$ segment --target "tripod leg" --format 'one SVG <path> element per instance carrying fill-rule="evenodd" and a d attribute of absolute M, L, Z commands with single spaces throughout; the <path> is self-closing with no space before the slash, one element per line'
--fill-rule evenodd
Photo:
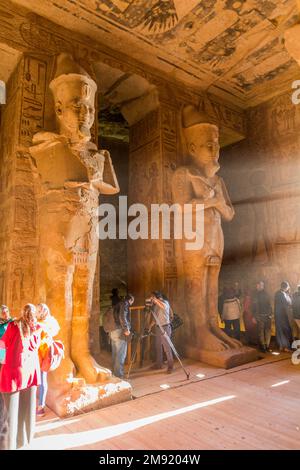
<path fill-rule="evenodd" d="M 139 340 L 139 338 L 138 338 L 135 346 L 134 353 L 132 354 L 128 370 L 127 375 L 127 379 L 129 379 L 130 374 L 132 366 L 135 361 L 137 353 L 138 346 Z"/>
<path fill-rule="evenodd" d="M 173 343 L 167 333 L 168 332 L 164 332 L 164 336 L 174 354 L 181 366 L 186 375 L 188 381 L 190 377 L 190 372 L 187 371 L 183 365 L 183 364 L 177 351 Z"/>

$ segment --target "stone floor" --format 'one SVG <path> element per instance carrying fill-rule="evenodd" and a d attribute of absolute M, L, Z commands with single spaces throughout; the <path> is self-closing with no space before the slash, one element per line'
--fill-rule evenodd
<path fill-rule="evenodd" d="M 106 450 L 141 449 L 297 449 L 300 445 L 300 407 L 299 403 L 300 377 L 300 366 L 293 365 L 288 355 L 275 355 L 267 354 L 260 361 L 227 371 L 221 370 L 198 363 L 185 361 L 185 366 L 191 371 L 191 379 L 187 381 L 181 368 L 177 365 L 174 374 L 168 375 L 161 371 L 141 371 L 133 373 L 130 381 L 133 386 L 136 399 L 111 407 L 63 420 L 59 419 L 49 410 L 45 418 L 39 420 L 34 441 L 30 449 L 102 449 Z"/>

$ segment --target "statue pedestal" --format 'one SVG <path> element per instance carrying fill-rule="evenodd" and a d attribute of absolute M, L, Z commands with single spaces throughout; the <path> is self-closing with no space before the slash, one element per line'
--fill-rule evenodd
<path fill-rule="evenodd" d="M 188 347 L 184 350 L 187 357 L 191 358 L 204 363 L 221 368 L 228 369 L 250 362 L 255 361 L 259 358 L 259 353 L 254 349 L 246 346 L 238 349 L 230 349 L 223 351 L 214 351 L 202 350 L 198 348 L 194 347 Z"/>
<path fill-rule="evenodd" d="M 80 414 L 120 403 L 132 399 L 132 388 L 129 382 L 113 377 L 106 382 L 91 384 L 85 384 L 83 379 L 80 379 L 72 384 L 69 389 L 58 396 L 58 390 L 54 389 L 54 390 L 49 389 L 47 397 L 47 406 L 61 418 L 74 416 Z"/>

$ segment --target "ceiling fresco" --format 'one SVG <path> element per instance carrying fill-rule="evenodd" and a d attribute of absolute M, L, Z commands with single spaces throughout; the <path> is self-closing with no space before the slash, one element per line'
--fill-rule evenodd
<path fill-rule="evenodd" d="M 272 96 L 275 90 L 282 91 L 300 73 L 299 68 L 290 57 L 284 47 L 283 38 L 284 31 L 299 20 L 296 0 L 124 0 L 45 0 L 41 3 L 28 0 L 16 0 L 20 4 L 30 9 L 34 3 L 34 11 L 53 21 L 106 43 L 111 47 L 124 52 L 161 70 L 200 88 L 226 97 L 241 106 L 246 107 L 265 100 Z"/>

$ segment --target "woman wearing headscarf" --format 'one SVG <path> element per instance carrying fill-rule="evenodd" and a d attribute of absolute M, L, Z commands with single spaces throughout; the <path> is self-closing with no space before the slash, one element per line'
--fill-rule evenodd
<path fill-rule="evenodd" d="M 37 307 L 37 319 L 42 331 L 41 332 L 41 341 L 38 353 L 39 353 L 39 358 L 41 370 L 41 384 L 39 388 L 39 394 L 37 414 L 40 417 L 45 415 L 45 411 L 46 399 L 48 388 L 48 382 L 47 377 L 48 371 L 43 370 L 43 361 L 47 354 L 54 337 L 57 335 L 60 329 L 59 325 L 56 319 L 51 315 L 49 307 L 45 303 L 40 303 Z"/>
<path fill-rule="evenodd" d="M 38 355 L 38 350 L 40 342 L 40 328 L 37 323 L 35 306 L 31 304 L 27 304 L 23 309 L 21 316 L 19 319 L 10 323 L 2 339 L 5 345 L 6 351 L 5 363 L 2 367 L 0 373 L 0 392 L 2 392 L 8 414 L 9 430 L 9 434 L 8 438 L 10 451 L 30 444 L 34 434 L 36 410 L 36 394 L 37 386 L 40 385 L 40 369 Z"/>

